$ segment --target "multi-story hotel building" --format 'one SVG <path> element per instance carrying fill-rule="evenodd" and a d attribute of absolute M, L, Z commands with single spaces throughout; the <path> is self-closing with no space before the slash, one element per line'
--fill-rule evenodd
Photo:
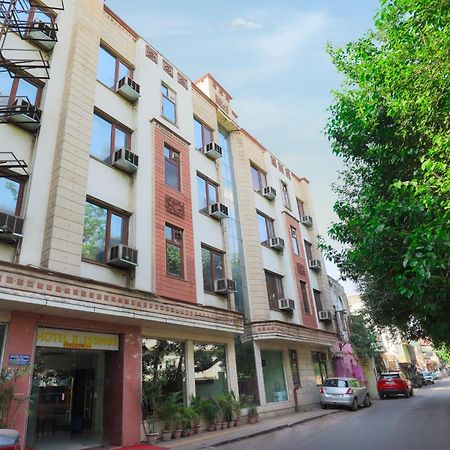
<path fill-rule="evenodd" d="M 307 178 L 298 177 L 238 124 L 228 92 L 209 74 L 194 82 L 130 28 L 100 0 L 8 1 L 0 1 L 1 34 L 0 53 L 0 332 L 3 368 L 28 367 L 15 383 L 16 407 L 10 408 L 8 422 L 20 431 L 23 445 L 34 449 L 61 448 L 74 436 L 86 445 L 124 445 L 141 441 L 141 384 L 155 376 L 150 370 L 166 370 L 172 377 L 164 389 L 183 392 L 185 403 L 193 396 L 206 397 L 232 390 L 257 404 L 260 414 L 316 404 L 319 397 L 317 385 L 332 371 L 330 351 L 339 341 L 329 284 L 322 255 L 317 248 L 317 232 Z"/>

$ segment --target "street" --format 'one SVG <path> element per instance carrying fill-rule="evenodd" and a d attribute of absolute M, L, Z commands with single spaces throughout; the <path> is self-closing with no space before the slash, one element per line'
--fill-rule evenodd
<path fill-rule="evenodd" d="M 301 449 L 306 450 L 321 450 L 325 449 L 342 450 L 358 449 L 369 450 L 450 450 L 450 379 L 446 378 L 428 386 L 415 390 L 414 397 L 407 399 L 401 397 L 374 401 L 370 408 L 360 408 L 356 413 L 347 411 L 278 431 L 220 447 L 224 450 L 262 450 L 266 449 L 287 450 Z"/>

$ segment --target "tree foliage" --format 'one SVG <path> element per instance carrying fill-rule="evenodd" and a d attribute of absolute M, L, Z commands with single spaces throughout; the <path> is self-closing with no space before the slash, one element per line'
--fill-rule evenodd
<path fill-rule="evenodd" d="M 351 326 L 351 335 L 350 340 L 353 348 L 358 355 L 369 358 L 376 356 L 379 353 L 376 335 L 369 325 L 362 314 L 357 315 L 351 315 L 349 318 Z"/>
<path fill-rule="evenodd" d="M 331 107 L 327 131 L 334 153 L 342 157 L 345 165 L 338 184 L 333 186 L 339 197 L 334 207 L 339 220 L 330 227 L 329 234 L 344 249 L 327 248 L 329 257 L 335 261 L 344 276 L 359 283 L 363 299 L 375 323 L 381 326 L 395 326 L 407 337 L 429 336 L 436 342 L 450 342 L 449 253 L 450 247 L 450 70 L 450 0 L 382 0 L 380 10 L 375 19 L 375 29 L 342 48 L 328 48 L 334 64 L 345 80 Z"/>

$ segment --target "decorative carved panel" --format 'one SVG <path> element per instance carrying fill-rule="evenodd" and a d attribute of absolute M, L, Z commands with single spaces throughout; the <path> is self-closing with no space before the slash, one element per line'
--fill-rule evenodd
<path fill-rule="evenodd" d="M 153 61 L 156 64 L 158 64 L 158 53 L 152 48 L 148 45 L 146 45 L 145 53 L 146 57 Z"/>
<path fill-rule="evenodd" d="M 170 196 L 166 195 L 165 198 L 165 207 L 166 211 L 178 217 L 183 218 L 185 217 L 185 210 L 184 203 Z"/>
<path fill-rule="evenodd" d="M 178 82 L 181 85 L 187 90 L 188 88 L 188 82 L 187 78 L 182 75 L 182 74 L 178 72 L 177 76 Z"/>
<path fill-rule="evenodd" d="M 163 58 L 162 62 L 163 66 L 163 70 L 170 76 L 173 78 L 174 75 L 173 74 L 174 70 L 172 65 L 165 60 Z"/>

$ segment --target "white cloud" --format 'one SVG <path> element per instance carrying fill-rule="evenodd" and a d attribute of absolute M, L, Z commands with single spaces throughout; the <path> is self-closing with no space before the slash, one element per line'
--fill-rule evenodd
<path fill-rule="evenodd" d="M 263 25 L 260 23 L 249 21 L 241 17 L 238 17 L 233 19 L 230 23 L 231 28 L 240 29 L 252 30 L 259 29 L 263 28 Z"/>

